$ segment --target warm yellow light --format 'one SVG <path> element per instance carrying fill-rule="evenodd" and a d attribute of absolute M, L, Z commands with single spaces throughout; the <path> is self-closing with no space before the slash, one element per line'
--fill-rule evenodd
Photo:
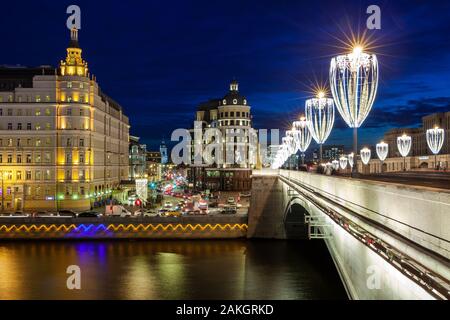
<path fill-rule="evenodd" d="M 359 45 L 356 45 L 353 49 L 353 54 L 356 55 L 360 55 L 363 51 L 363 47 Z"/>
<path fill-rule="evenodd" d="M 317 97 L 320 99 L 324 98 L 325 96 L 325 92 L 324 91 L 320 91 L 317 93 Z"/>

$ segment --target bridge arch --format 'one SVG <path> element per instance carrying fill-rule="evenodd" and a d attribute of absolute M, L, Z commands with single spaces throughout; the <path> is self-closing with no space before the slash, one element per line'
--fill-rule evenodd
<path fill-rule="evenodd" d="M 283 220 L 285 232 L 286 239 L 308 239 L 308 226 L 305 222 L 305 216 L 310 215 L 310 211 L 309 204 L 304 200 L 298 197 L 294 197 L 290 199 L 285 208 L 283 216 Z"/>

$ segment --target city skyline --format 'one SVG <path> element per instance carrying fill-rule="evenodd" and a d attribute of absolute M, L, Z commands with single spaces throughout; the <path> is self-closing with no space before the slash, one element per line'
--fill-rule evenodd
<path fill-rule="evenodd" d="M 163 137 L 168 143 L 173 129 L 190 127 L 195 110 L 201 102 L 226 93 L 228 84 L 234 77 L 240 82 L 240 91 L 250 100 L 255 128 L 283 129 L 303 111 L 306 98 L 311 96 L 310 88 L 313 82 L 327 80 L 330 57 L 345 51 L 337 39 L 345 39 L 343 30 L 361 30 L 365 28 L 367 2 L 345 3 L 331 11 L 311 5 L 287 3 L 275 14 L 270 11 L 271 2 L 256 7 L 250 3 L 208 4 L 192 10 L 188 4 L 178 3 L 169 10 L 161 4 L 136 4 L 134 9 L 124 14 L 120 4 L 108 7 L 81 1 L 82 25 L 80 32 L 80 43 L 91 70 L 102 83 L 104 90 L 122 104 L 130 116 L 131 134 L 138 136 L 152 149 L 157 149 Z M 374 40 L 381 67 L 379 90 L 373 110 L 360 131 L 361 144 L 375 145 L 390 128 L 418 126 L 423 115 L 449 110 L 450 98 L 444 85 L 449 82 L 448 63 L 450 56 L 441 48 L 449 43 L 438 39 L 446 39 L 448 32 L 445 20 L 448 4 L 437 4 L 433 8 L 409 1 L 382 4 L 382 29 L 369 31 Z M 5 10 L 12 13 L 3 19 L 5 24 L 19 14 L 25 18 L 13 34 L 3 31 L 2 37 L 13 49 L 0 53 L 2 64 L 36 66 L 46 64 L 54 66 L 65 56 L 61 45 L 67 43 L 67 31 L 65 24 L 67 3 L 44 2 L 39 6 L 55 19 L 38 20 L 38 16 L 34 17 L 37 8 L 31 3 L 20 8 L 13 4 L 7 4 Z M 339 116 L 327 143 L 351 146 L 351 132 Z M 415 18 L 430 13 L 434 17 L 432 23 Z M 318 21 L 313 23 L 311 15 L 307 12 L 316 12 Z M 174 18 L 177 22 L 177 28 L 170 24 Z M 349 20 L 359 22 L 347 26 Z M 224 27 L 222 20 L 230 22 Z"/>

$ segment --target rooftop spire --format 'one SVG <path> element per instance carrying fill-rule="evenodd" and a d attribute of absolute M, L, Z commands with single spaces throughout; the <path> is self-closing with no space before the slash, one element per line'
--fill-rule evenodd
<path fill-rule="evenodd" d="M 231 82 L 230 87 L 230 91 L 236 91 L 237 93 L 238 89 L 238 83 L 235 79 Z"/>
<path fill-rule="evenodd" d="M 79 48 L 78 37 L 78 28 L 77 30 L 74 26 L 71 30 L 70 34 L 71 34 L 69 46 L 69 48 Z"/>

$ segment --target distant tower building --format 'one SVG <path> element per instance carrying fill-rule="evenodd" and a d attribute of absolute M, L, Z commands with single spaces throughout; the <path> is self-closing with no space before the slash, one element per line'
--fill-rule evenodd
<path fill-rule="evenodd" d="M 166 147 L 165 142 L 164 139 L 161 143 L 160 147 L 161 159 L 161 164 L 166 164 L 168 163 L 168 159 L 167 146 Z"/>

